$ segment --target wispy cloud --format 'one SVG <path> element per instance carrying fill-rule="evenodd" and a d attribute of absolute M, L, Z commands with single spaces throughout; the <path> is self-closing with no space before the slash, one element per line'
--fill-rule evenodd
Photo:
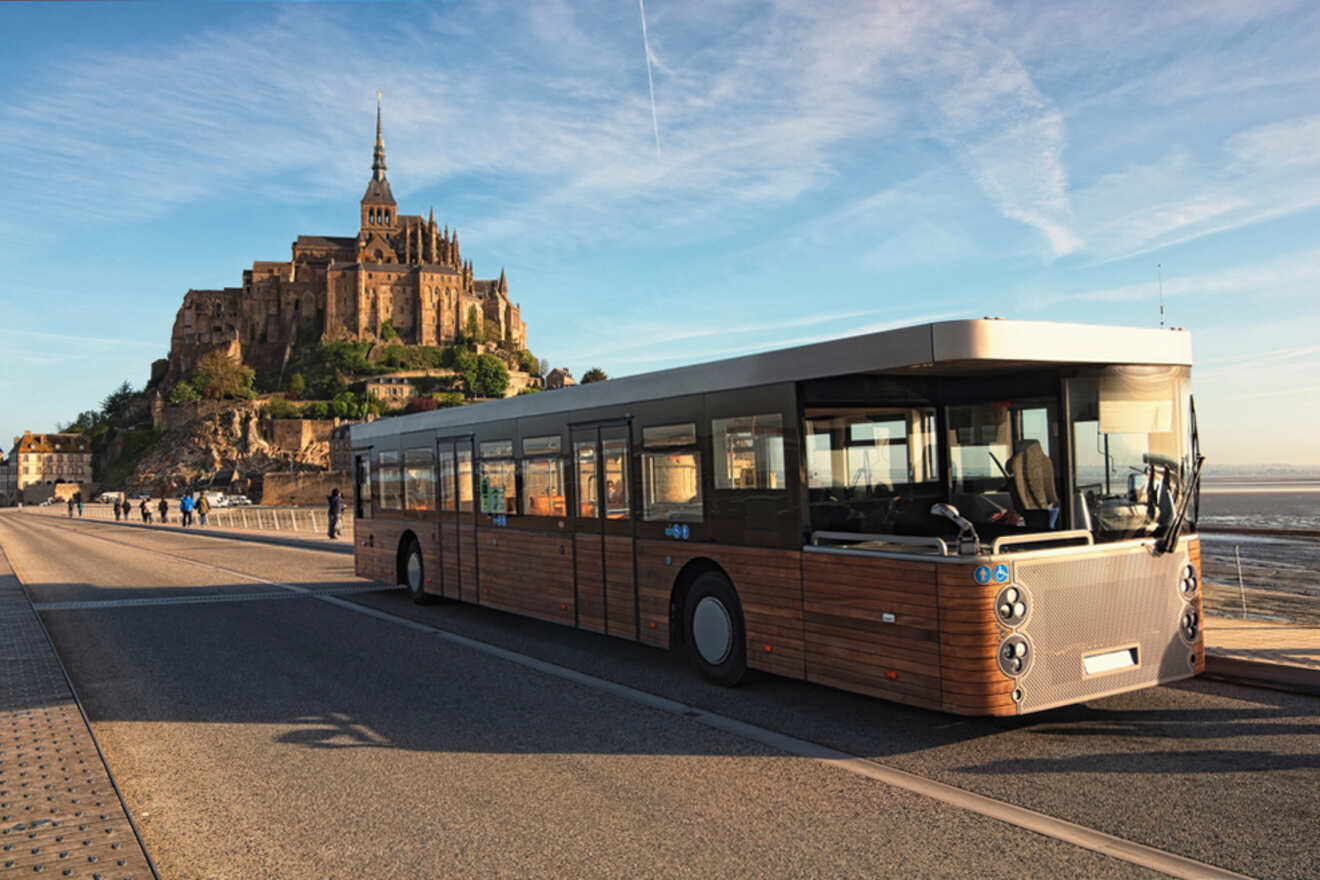
<path fill-rule="evenodd" d="M 1268 291 L 1275 295 L 1313 295 L 1315 282 L 1320 281 L 1320 248 L 1289 254 L 1273 260 L 1183 276 L 1164 274 L 1163 295 L 1166 299 L 1186 297 L 1211 297 L 1235 293 L 1252 294 Z M 1111 304 L 1144 301 L 1154 302 L 1161 293 L 1153 274 L 1149 281 L 1069 293 L 1052 293 L 1024 292 L 1020 298 L 1021 304 L 1029 310 L 1041 309 L 1067 301 Z"/>
<path fill-rule="evenodd" d="M 0 336 L 21 337 L 37 339 L 47 339 L 53 342 L 81 344 L 88 343 L 121 346 L 130 346 L 159 348 L 162 344 L 158 341 L 152 342 L 141 340 L 99 337 L 7 328 L 0 328 Z"/>

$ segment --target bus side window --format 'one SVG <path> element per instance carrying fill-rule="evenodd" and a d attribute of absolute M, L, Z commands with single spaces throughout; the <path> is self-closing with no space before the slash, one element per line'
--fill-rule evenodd
<path fill-rule="evenodd" d="M 578 516 L 584 518 L 598 518 L 596 487 L 598 480 L 595 440 L 581 441 L 574 442 L 574 453 L 578 506 Z"/>
<path fill-rule="evenodd" d="M 623 438 L 607 438 L 602 439 L 603 461 L 605 480 L 605 495 L 606 517 L 610 519 L 626 519 L 630 517 L 630 503 L 628 481 L 628 441 Z"/>
<path fill-rule="evenodd" d="M 444 511 L 455 511 L 456 491 L 454 463 L 453 449 L 441 448 L 437 460 L 437 485 L 439 496 L 439 508 Z"/>
<path fill-rule="evenodd" d="M 523 442 L 523 458 L 521 462 L 523 478 L 523 510 L 526 515 L 562 516 L 566 514 L 565 487 L 563 477 L 563 462 L 559 455 L 561 448 L 561 438 L 557 436 L 525 438 Z"/>
<path fill-rule="evenodd" d="M 782 415 L 772 414 L 712 420 L 712 431 L 714 450 L 714 485 L 716 489 L 744 489 L 785 490 Z"/>
<path fill-rule="evenodd" d="M 642 482 L 643 502 L 643 519 L 647 521 L 702 522 L 704 518 L 701 484 L 700 451 L 697 447 L 696 426 L 692 423 L 643 428 Z"/>
<path fill-rule="evenodd" d="M 402 506 L 399 455 L 398 451 L 383 451 L 378 454 L 377 469 L 378 490 L 377 495 L 380 510 L 400 510 Z"/>
<path fill-rule="evenodd" d="M 404 451 L 403 492 L 405 509 L 412 511 L 435 511 L 435 470 L 432 450 L 428 448 L 416 448 Z"/>
<path fill-rule="evenodd" d="M 371 518 L 371 486 L 370 459 L 368 454 L 356 455 L 355 480 L 355 515 L 357 519 Z"/>
<path fill-rule="evenodd" d="M 513 440 L 485 441 L 480 444 L 479 489 L 480 512 L 495 515 L 516 515 L 518 511 L 518 497 L 516 489 L 516 465 L 513 455 Z"/>

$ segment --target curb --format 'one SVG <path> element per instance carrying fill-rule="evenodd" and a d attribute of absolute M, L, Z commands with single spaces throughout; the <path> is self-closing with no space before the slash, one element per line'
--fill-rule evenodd
<path fill-rule="evenodd" d="M 1224 656 L 1207 652 L 1205 669 L 1201 677 L 1230 683 L 1315 696 L 1320 696 L 1320 670 L 1304 667 L 1245 659 L 1240 657 Z"/>

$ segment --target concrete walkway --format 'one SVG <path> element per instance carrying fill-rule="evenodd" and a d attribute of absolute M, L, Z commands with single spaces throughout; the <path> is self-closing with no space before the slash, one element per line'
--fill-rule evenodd
<path fill-rule="evenodd" d="M 0 548 L 0 657 L 4 662 L 4 674 L 0 676 L 0 877 L 34 876 L 147 880 L 156 876 L 44 627 Z"/>
<path fill-rule="evenodd" d="M 1237 681 L 1247 684 L 1320 695 L 1320 628 L 1244 618 L 1205 617 L 1205 637 L 1207 661 L 1206 677 Z"/>

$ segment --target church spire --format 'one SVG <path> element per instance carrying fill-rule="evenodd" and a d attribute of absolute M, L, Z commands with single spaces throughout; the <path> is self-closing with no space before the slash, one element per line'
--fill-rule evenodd
<path fill-rule="evenodd" d="M 377 91 L 378 104 L 377 111 L 377 124 L 372 168 L 374 180 L 385 181 L 386 162 L 381 123 L 381 92 Z"/>

